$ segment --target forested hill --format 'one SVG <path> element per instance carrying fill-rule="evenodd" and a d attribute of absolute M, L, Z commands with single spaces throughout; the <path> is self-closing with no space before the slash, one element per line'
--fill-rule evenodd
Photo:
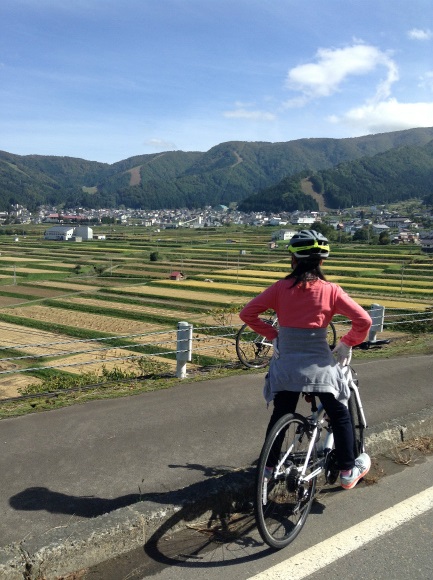
<path fill-rule="evenodd" d="M 433 140 L 425 145 L 398 147 L 383 153 L 353 161 L 342 163 L 331 169 L 326 169 L 312 174 L 307 171 L 286 178 L 276 185 L 247 198 L 241 202 L 239 209 L 246 211 L 254 211 L 261 210 L 274 211 L 302 209 L 318 209 L 317 202 L 310 196 L 305 194 L 305 177 L 309 180 L 314 191 L 322 195 L 325 207 L 337 209 L 354 206 L 381 204 L 421 197 L 430 205 L 433 201 Z"/>
<path fill-rule="evenodd" d="M 0 151 L 0 210 L 6 210 L 11 203 L 20 203 L 32 210 L 41 204 L 93 207 L 116 207 L 155 208 L 196 207 L 246 200 L 256 193 L 273 186 L 285 188 L 284 182 L 291 184 L 285 199 L 291 207 L 308 209 L 313 199 L 300 193 L 298 186 L 300 172 L 306 171 L 303 175 L 316 174 L 316 190 L 321 188 L 329 205 L 342 207 L 343 200 L 341 190 L 347 186 L 335 178 L 331 170 L 338 165 L 338 175 L 349 171 L 343 163 L 357 160 L 359 168 L 365 167 L 367 158 L 381 159 L 379 154 L 383 154 L 382 169 L 376 160 L 377 170 L 386 175 L 386 152 L 398 151 L 402 148 L 422 147 L 433 139 L 433 128 L 421 128 L 410 130 L 345 139 L 307 139 L 278 143 L 256 142 L 231 142 L 219 144 L 205 153 L 176 151 L 132 157 L 110 165 L 76 158 L 33 155 L 22 156 Z M 356 197 L 354 192 L 346 200 L 350 206 Z M 271 197 L 277 199 L 279 195 L 275 191 Z M 264 199 L 261 193 L 255 200 Z"/>

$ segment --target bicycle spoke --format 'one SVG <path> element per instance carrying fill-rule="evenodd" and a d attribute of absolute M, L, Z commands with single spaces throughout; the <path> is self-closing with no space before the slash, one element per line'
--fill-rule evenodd
<path fill-rule="evenodd" d="M 274 548 L 278 549 L 284 547 L 294 539 L 301 529 L 311 508 L 315 490 L 316 476 L 305 484 L 299 476 L 306 460 L 310 439 L 308 428 L 301 417 L 294 416 L 285 416 L 277 423 L 269 435 L 264 445 L 259 462 L 257 480 L 256 507 L 256 518 L 259 531 L 264 541 Z M 267 464 L 277 439 L 283 437 L 280 457 L 284 457 L 284 462 L 276 468 L 272 477 L 267 481 L 264 475 L 264 468 Z M 316 461 L 316 450 L 314 446 L 309 463 L 306 469 L 306 476 L 311 472 L 311 467 Z"/>
<path fill-rule="evenodd" d="M 236 339 L 236 349 L 239 360 L 247 367 L 256 368 L 266 367 L 269 363 L 273 353 L 272 343 L 267 342 L 265 338 L 255 332 L 246 325 L 244 325 L 240 330 Z"/>

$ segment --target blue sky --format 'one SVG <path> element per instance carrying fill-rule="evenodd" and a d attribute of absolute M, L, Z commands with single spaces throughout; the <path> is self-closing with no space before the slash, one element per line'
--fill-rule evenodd
<path fill-rule="evenodd" d="M 32 154 L 70 156 L 111 163 L 136 155 L 171 150 L 204 151 L 224 141 L 288 141 L 301 138 L 322 137 L 342 138 L 433 125 L 433 1 L 425 0 L 2 0 L 0 4 L 0 149 L 20 155 Z"/>

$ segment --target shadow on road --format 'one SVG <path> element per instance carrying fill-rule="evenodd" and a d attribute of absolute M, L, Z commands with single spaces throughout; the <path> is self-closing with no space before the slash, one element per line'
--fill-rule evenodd
<path fill-rule="evenodd" d="M 12 508 L 16 510 L 31 511 L 46 511 L 52 513 L 72 515 L 84 518 L 93 518 L 110 512 L 123 507 L 129 506 L 139 501 L 144 498 L 138 494 L 130 494 L 111 499 L 101 498 L 93 496 L 73 496 L 51 490 L 45 487 L 32 487 L 24 490 L 13 496 L 9 499 L 9 503 Z"/>
<path fill-rule="evenodd" d="M 210 467 L 194 464 L 169 466 L 173 468 L 195 469 L 207 476 L 204 480 L 177 491 L 160 493 L 130 494 L 111 499 L 91 496 L 74 496 L 41 487 L 28 488 L 10 498 L 9 503 L 14 510 L 43 511 L 86 518 L 99 516 L 120 508 L 147 501 L 164 505 L 182 506 L 157 528 L 149 531 L 149 539 L 143 547 L 90 569 L 92 580 L 115 578 L 121 566 L 132 567 L 138 575 L 128 572 L 128 580 L 141 579 L 144 569 L 172 566 L 186 568 L 200 568 L 227 567 L 261 559 L 273 552 L 263 542 L 257 530 L 252 508 L 255 469 L 234 470 L 225 466 Z M 312 513 L 323 513 L 324 505 L 319 501 L 313 503 Z"/>
<path fill-rule="evenodd" d="M 214 495 L 221 484 L 225 490 L 228 481 L 234 477 L 237 481 L 242 476 L 243 470 L 235 471 L 231 467 L 221 466 L 210 467 L 198 464 L 187 464 L 185 465 L 169 465 L 169 467 L 201 471 L 206 478 L 215 478 L 210 487 L 206 481 L 193 484 L 178 491 L 128 494 L 114 498 L 103 498 L 95 496 L 75 496 L 52 490 L 46 487 L 29 487 L 9 498 L 9 504 L 13 509 L 23 511 L 45 511 L 50 513 L 72 515 L 84 518 L 92 518 L 109 513 L 115 510 L 141 502 L 149 501 L 165 505 L 169 504 L 192 505 L 200 498 L 210 493 Z"/>

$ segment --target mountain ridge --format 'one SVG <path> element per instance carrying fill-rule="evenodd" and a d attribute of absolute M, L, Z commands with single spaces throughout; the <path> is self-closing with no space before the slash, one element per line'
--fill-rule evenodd
<path fill-rule="evenodd" d="M 206 152 L 190 151 L 168 151 L 134 156 L 111 164 L 65 156 L 19 155 L 0 150 L 0 210 L 7 210 L 11 204 L 19 203 L 33 209 L 43 204 L 71 207 L 117 207 L 121 205 L 134 208 L 153 209 L 184 207 L 199 207 L 234 202 L 240 203 L 254 195 L 278 184 L 283 180 L 306 171 L 307 175 L 330 169 L 342 163 L 355 161 L 404 146 L 423 146 L 433 139 L 433 127 L 341 139 L 325 138 L 309 138 L 283 142 L 255 142 L 233 141 L 217 144 Z"/>

